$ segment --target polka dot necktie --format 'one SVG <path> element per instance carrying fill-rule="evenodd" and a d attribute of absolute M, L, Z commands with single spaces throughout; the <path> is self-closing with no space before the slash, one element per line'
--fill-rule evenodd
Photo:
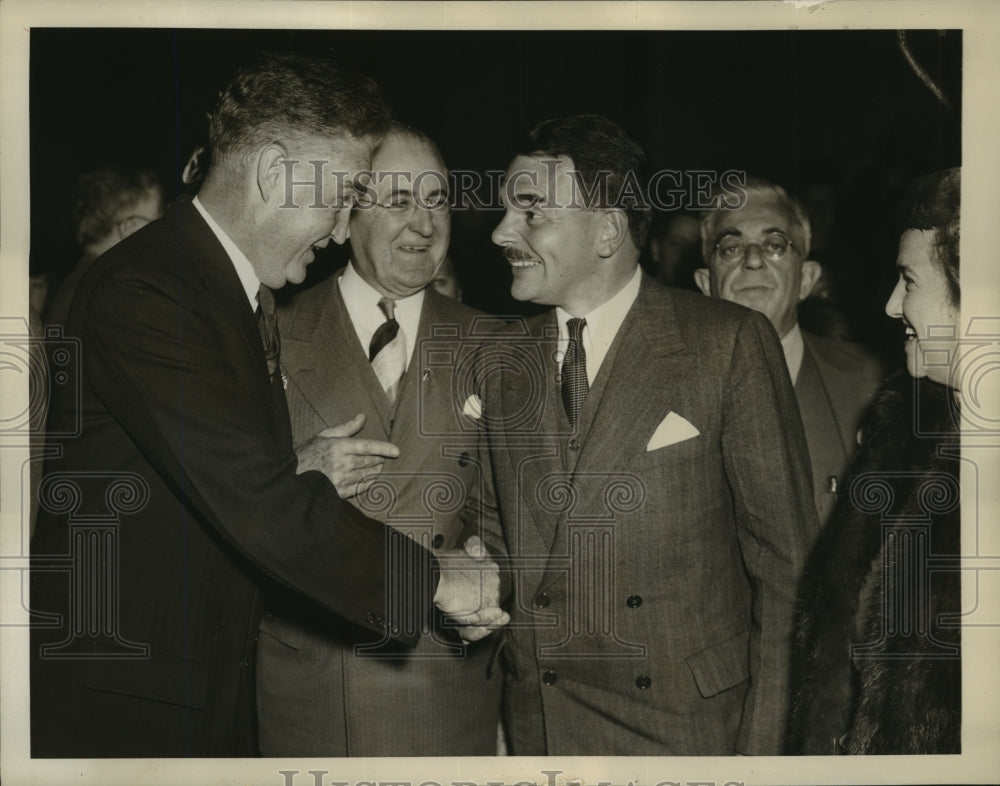
<path fill-rule="evenodd" d="M 573 318 L 567 321 L 569 340 L 561 370 L 562 378 L 561 389 L 563 405 L 570 424 L 575 427 L 580 409 L 589 389 L 586 367 L 586 354 L 582 340 L 582 331 L 587 322 L 583 319 Z"/>

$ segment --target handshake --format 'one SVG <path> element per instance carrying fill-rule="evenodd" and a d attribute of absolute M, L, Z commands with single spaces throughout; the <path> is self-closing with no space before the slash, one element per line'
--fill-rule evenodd
<path fill-rule="evenodd" d="M 455 549 L 438 555 L 440 578 L 434 598 L 434 605 L 453 622 L 457 625 L 460 637 L 468 643 L 487 637 L 492 631 L 509 623 L 509 615 L 500 608 L 500 588 L 499 569 L 478 536 L 470 536 L 466 541 L 463 549 Z"/>
<path fill-rule="evenodd" d="M 441 577 L 433 600 L 435 605 L 456 626 L 462 639 L 467 642 L 478 641 L 509 622 L 509 615 L 499 607 L 500 584 L 498 567 L 476 535 L 466 541 L 463 548 L 437 554 Z M 365 424 L 365 415 L 359 414 L 349 421 L 321 432 L 297 450 L 299 473 L 316 470 L 326 475 L 343 499 L 347 499 L 363 493 L 375 482 L 386 460 L 393 460 L 399 456 L 399 448 L 392 443 L 356 437 Z"/>

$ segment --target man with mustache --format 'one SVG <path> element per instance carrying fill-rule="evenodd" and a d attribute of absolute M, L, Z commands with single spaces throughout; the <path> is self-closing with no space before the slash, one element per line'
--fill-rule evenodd
<path fill-rule="evenodd" d="M 531 130 L 508 169 L 503 191 L 506 213 L 492 235 L 512 267 L 514 298 L 556 307 L 481 350 L 477 383 L 484 460 L 495 483 L 468 510 L 468 525 L 483 533 L 490 548 L 508 560 L 511 623 L 503 633 L 502 657 L 506 665 L 505 710 L 511 750 L 516 755 L 683 755 L 778 754 L 786 715 L 789 639 L 796 582 L 817 523 L 811 499 L 806 448 L 792 390 L 774 331 L 760 313 L 662 285 L 640 271 L 638 261 L 650 220 L 643 190 L 648 180 L 644 153 L 618 125 L 598 115 L 547 120 Z"/>
<path fill-rule="evenodd" d="M 799 328 L 796 305 L 809 295 L 820 274 L 820 264 L 808 258 L 810 247 L 810 223 L 803 206 L 779 186 L 751 177 L 743 189 L 745 200 L 739 205 L 705 211 L 701 223 L 703 267 L 694 272 L 696 283 L 705 295 L 735 302 L 765 314 L 778 333 L 802 417 L 811 463 L 815 503 L 821 524 L 827 520 L 836 501 L 840 479 L 857 446 L 857 432 L 862 414 L 870 403 L 882 376 L 881 365 L 859 344 L 825 338 Z"/>
<path fill-rule="evenodd" d="M 376 147 L 372 162 L 372 181 L 361 194 L 349 222 L 351 256 L 345 270 L 296 295 L 278 314 L 283 327 L 283 362 L 294 442 L 305 451 L 314 435 L 341 424 L 338 489 L 356 508 L 409 534 L 437 554 L 462 545 L 458 512 L 470 486 L 479 482 L 479 468 L 470 460 L 475 438 L 456 421 L 450 376 L 431 362 L 445 352 L 458 357 L 479 312 L 440 294 L 431 285 L 446 256 L 450 237 L 448 174 L 437 146 L 423 133 L 396 123 Z M 462 646 L 458 640 L 428 629 L 414 649 L 395 647 L 349 625 L 331 628 L 294 601 L 263 620 L 258 647 L 258 697 L 262 752 L 269 756 L 427 756 L 492 755 L 496 750 L 501 684 L 498 668 L 491 674 L 492 639 Z"/>

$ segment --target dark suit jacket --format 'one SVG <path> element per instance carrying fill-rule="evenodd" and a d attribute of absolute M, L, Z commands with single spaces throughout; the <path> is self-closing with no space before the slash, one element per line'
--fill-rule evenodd
<path fill-rule="evenodd" d="M 332 632 L 295 617 L 295 608 L 264 618 L 258 649 L 258 699 L 262 751 L 268 756 L 400 756 L 491 755 L 495 752 L 501 690 L 500 668 L 489 678 L 492 638 L 465 648 L 441 630 L 429 631 L 411 653 L 371 647 L 373 637 L 359 638 L 350 631 Z M 469 487 L 480 482 L 479 467 L 469 459 L 475 450 L 475 433 L 463 428 L 452 391 L 453 374 L 478 312 L 427 288 L 413 354 L 394 407 L 385 394 L 360 343 L 341 296 L 338 274 L 297 295 L 279 314 L 283 340 L 282 361 L 295 444 L 364 412 L 367 421 L 359 437 L 391 441 L 401 448 L 400 458 L 386 462 L 375 488 L 350 500 L 359 509 L 413 535 L 429 549 L 456 548 L 461 527 L 458 515 Z"/>
<path fill-rule="evenodd" d="M 280 378 L 270 381 L 253 313 L 227 254 L 190 202 L 183 198 L 166 216 L 122 242 L 100 259 L 80 284 L 66 331 L 81 340 L 82 371 L 78 400 L 68 395 L 55 403 L 54 420 L 79 423 L 79 436 L 64 441 L 64 459 L 50 464 L 41 494 L 44 508 L 33 544 L 33 555 L 65 569 L 69 552 L 75 561 L 72 572 L 33 570 L 32 608 L 59 612 L 51 628 L 35 628 L 32 646 L 32 743 L 34 756 L 233 756 L 254 754 L 253 644 L 261 611 L 259 588 L 280 583 L 350 623 L 380 632 L 399 626 L 399 638 L 415 643 L 431 596 L 434 561 L 428 552 L 404 541 L 388 554 L 389 530 L 340 500 L 330 481 L 317 471 L 298 475 Z"/>
<path fill-rule="evenodd" d="M 857 448 L 857 435 L 861 420 L 879 385 L 883 371 L 878 361 L 859 344 L 823 338 L 802 329 L 805 348 L 795 389 L 809 450 L 814 488 L 814 497 L 821 526 L 828 518 L 834 505 L 847 463 Z"/>
<path fill-rule="evenodd" d="M 476 500 L 468 513 L 471 527 L 482 526 L 493 548 L 510 556 L 512 581 L 511 620 L 502 654 L 509 668 L 505 702 L 512 753 L 520 755 L 710 755 L 779 753 L 786 713 L 789 636 L 797 578 L 816 527 L 805 441 L 787 369 L 774 331 L 764 316 L 732 304 L 665 287 L 645 276 L 638 297 L 621 327 L 582 407 L 578 434 L 570 430 L 563 411 L 552 359 L 556 332 L 554 313 L 482 352 L 482 422 L 496 488 L 484 496 L 482 521 L 474 521 Z"/>

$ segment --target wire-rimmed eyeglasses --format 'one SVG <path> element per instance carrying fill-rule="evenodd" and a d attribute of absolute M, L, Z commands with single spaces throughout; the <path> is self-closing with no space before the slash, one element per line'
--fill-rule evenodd
<path fill-rule="evenodd" d="M 771 262 L 777 262 L 785 258 L 790 248 L 799 251 L 787 236 L 778 232 L 771 232 L 760 243 L 748 243 L 740 235 L 726 235 L 715 244 L 715 252 L 723 262 L 740 264 L 744 261 L 750 248 L 756 246 L 764 258 Z"/>

